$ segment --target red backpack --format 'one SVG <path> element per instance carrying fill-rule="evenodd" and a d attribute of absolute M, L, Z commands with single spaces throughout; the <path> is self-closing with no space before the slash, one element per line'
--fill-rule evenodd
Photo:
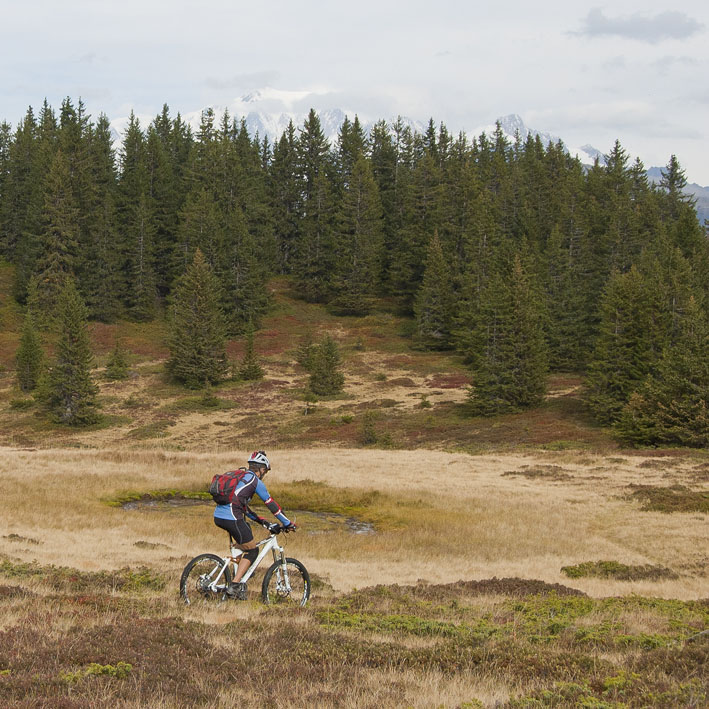
<path fill-rule="evenodd" d="M 238 484 L 243 478 L 247 471 L 248 472 L 246 468 L 241 468 L 236 470 L 214 475 L 211 483 L 209 487 L 209 492 L 212 496 L 214 501 L 220 505 L 232 503 L 233 495 Z"/>

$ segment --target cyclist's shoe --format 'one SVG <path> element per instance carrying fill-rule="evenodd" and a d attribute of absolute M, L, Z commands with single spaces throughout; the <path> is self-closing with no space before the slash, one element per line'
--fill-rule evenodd
<path fill-rule="evenodd" d="M 245 582 L 239 582 L 230 584 L 226 591 L 226 595 L 237 600 L 247 600 L 247 587 Z"/>

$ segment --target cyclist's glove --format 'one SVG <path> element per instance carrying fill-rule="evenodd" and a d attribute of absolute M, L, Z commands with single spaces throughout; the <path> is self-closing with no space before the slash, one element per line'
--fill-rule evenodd
<path fill-rule="evenodd" d="M 281 529 L 280 525 L 277 523 L 269 523 L 271 524 L 267 524 L 267 528 L 270 533 L 274 534 L 278 534 Z"/>
<path fill-rule="evenodd" d="M 258 518 L 258 523 L 262 526 L 267 529 L 271 526 L 268 520 L 264 518 Z"/>
<path fill-rule="evenodd" d="M 293 523 L 290 523 L 290 524 L 283 528 L 286 533 L 290 532 L 294 532 L 297 530 L 297 526 Z"/>

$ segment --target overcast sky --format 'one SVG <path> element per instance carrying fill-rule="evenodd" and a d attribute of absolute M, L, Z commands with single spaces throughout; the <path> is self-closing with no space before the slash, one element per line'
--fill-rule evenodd
<path fill-rule="evenodd" d="M 112 119 L 130 113 L 155 115 L 166 102 L 173 112 L 189 113 L 210 104 L 227 105 L 243 93 L 266 86 L 285 91 L 316 92 L 303 101 L 318 108 L 343 108 L 371 118 L 390 118 L 399 114 L 420 120 L 444 121 L 450 130 L 471 132 L 505 114 L 519 113 L 529 127 L 559 135 L 572 147 L 588 143 L 607 153 L 617 137 L 632 157 L 640 157 L 647 167 L 666 164 L 671 154 L 676 154 L 691 181 L 709 186 L 709 4 L 704 0 L 620 0 L 600 5 L 561 0 L 476 3 L 469 0 L 404 1 L 372 0 L 344 3 L 298 0 L 213 0 L 209 3 L 147 0 L 27 0 L 5 4 L 0 23 L 0 118 L 15 125 L 30 105 L 38 107 L 46 97 L 57 109 L 63 97 L 82 98 L 93 116 L 103 111 Z"/>

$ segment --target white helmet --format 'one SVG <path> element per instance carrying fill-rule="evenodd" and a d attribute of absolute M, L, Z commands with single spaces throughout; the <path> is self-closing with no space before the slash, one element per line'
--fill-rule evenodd
<path fill-rule="evenodd" d="M 267 471 L 271 469 L 270 463 L 264 451 L 254 451 L 248 459 L 249 464 L 253 462 L 262 465 L 266 466 Z"/>

